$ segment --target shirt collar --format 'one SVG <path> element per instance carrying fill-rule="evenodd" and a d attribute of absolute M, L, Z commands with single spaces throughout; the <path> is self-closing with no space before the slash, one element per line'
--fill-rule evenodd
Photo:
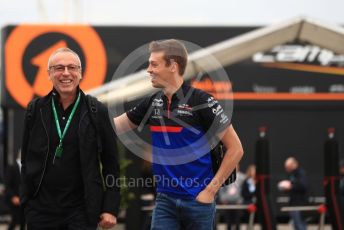
<path fill-rule="evenodd" d="M 182 84 L 172 96 L 172 100 L 175 100 L 173 99 L 178 98 L 180 100 L 186 97 L 186 96 L 190 89 L 190 86 L 189 85 L 185 83 L 185 80 Z M 166 97 L 165 94 L 164 97 Z"/>
<path fill-rule="evenodd" d="M 58 92 L 55 88 L 53 88 L 52 93 L 53 98 L 56 103 L 59 103 L 60 96 Z M 76 95 L 80 94 L 79 93 L 80 91 L 79 85 L 77 88 Z M 74 101 L 73 103 L 76 101 L 77 97 L 78 96 L 76 96 Z"/>

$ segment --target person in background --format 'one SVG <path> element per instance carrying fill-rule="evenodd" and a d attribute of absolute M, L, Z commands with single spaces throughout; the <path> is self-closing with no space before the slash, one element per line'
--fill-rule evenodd
<path fill-rule="evenodd" d="M 241 195 L 243 198 L 243 204 L 248 204 L 255 203 L 256 180 L 255 175 L 256 177 L 256 166 L 252 164 L 253 165 L 249 165 L 246 171 L 246 177 L 242 185 L 241 194 Z"/>
<path fill-rule="evenodd" d="M 305 170 L 301 168 L 298 161 L 294 157 L 290 157 L 285 160 L 284 166 L 286 171 L 288 175 L 288 180 L 283 180 L 278 183 L 278 188 L 283 191 L 288 193 L 290 198 L 289 205 L 292 206 L 301 206 L 307 204 L 308 200 L 308 183 L 306 175 Z M 298 211 L 291 211 L 290 216 L 293 222 L 294 228 L 297 230 L 306 230 L 306 224 L 302 217 L 301 213 Z"/>
<path fill-rule="evenodd" d="M 343 158 L 340 162 L 340 172 L 339 170 L 340 176 L 340 197 L 341 211 L 341 215 L 344 221 L 344 160 Z"/>
<path fill-rule="evenodd" d="M 241 204 L 242 204 L 242 200 L 241 191 L 242 185 L 246 177 L 245 176 L 240 170 L 239 164 L 236 168 L 236 177 L 237 177 L 235 182 L 227 186 L 222 187 L 219 191 L 218 198 L 220 204 L 236 205 Z M 240 229 L 240 226 L 241 210 L 240 210 L 231 209 L 224 212 L 227 225 L 227 229 L 229 230 L 233 229 L 238 230 Z"/>
<path fill-rule="evenodd" d="M 243 204 L 248 205 L 256 202 L 256 177 L 256 166 L 252 164 L 248 166 L 246 170 L 246 177 L 242 185 L 241 191 L 241 195 L 243 199 Z M 245 210 L 242 220 L 243 218 L 243 222 L 248 222 L 249 220 L 249 213 L 246 211 Z"/>

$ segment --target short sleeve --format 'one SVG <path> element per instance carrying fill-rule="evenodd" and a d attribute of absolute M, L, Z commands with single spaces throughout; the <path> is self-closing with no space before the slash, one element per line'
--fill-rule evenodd
<path fill-rule="evenodd" d="M 204 128 L 206 132 L 210 132 L 211 135 L 215 135 L 221 132 L 227 128 L 231 123 L 231 122 L 223 107 L 221 105 L 214 97 L 209 94 L 202 91 L 200 91 L 199 100 L 199 105 L 201 109 L 199 111 L 202 125 Z"/>
<path fill-rule="evenodd" d="M 148 111 L 149 111 L 150 101 L 150 97 L 147 97 L 139 102 L 137 105 L 128 111 L 126 113 L 130 121 L 137 125 L 141 125 L 140 124 L 146 116 L 145 116 Z M 145 122 L 144 120 L 145 125 L 148 121 L 148 118 Z M 146 117 L 149 118 L 149 117 L 150 116 Z"/>

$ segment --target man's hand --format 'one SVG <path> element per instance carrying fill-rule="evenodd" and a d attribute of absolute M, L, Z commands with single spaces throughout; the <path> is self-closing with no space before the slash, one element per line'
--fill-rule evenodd
<path fill-rule="evenodd" d="M 292 189 L 292 183 L 288 180 L 283 180 L 278 183 L 278 188 L 282 191 L 288 191 Z"/>
<path fill-rule="evenodd" d="M 19 196 L 13 196 L 11 199 L 12 204 L 15 206 L 19 206 L 20 204 L 20 200 Z"/>
<path fill-rule="evenodd" d="M 115 226 L 117 222 L 117 220 L 115 216 L 109 213 L 102 213 L 100 216 L 101 221 L 97 224 L 101 227 L 105 229 L 111 228 Z"/>
<path fill-rule="evenodd" d="M 209 204 L 213 202 L 214 200 L 214 198 L 215 194 L 210 191 L 206 188 L 200 192 L 196 198 L 196 202 L 197 201 L 201 203 L 205 203 Z"/>

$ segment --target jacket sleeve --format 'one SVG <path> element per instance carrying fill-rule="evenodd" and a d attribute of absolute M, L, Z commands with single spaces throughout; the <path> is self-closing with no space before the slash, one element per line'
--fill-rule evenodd
<path fill-rule="evenodd" d="M 28 189 L 27 184 L 25 180 L 26 174 L 26 158 L 29 140 L 30 134 L 29 122 L 25 113 L 24 125 L 24 129 L 22 137 L 21 154 L 21 164 L 20 183 L 19 192 L 21 205 L 24 205 L 26 202 L 28 198 Z"/>
<path fill-rule="evenodd" d="M 98 121 L 100 125 L 99 130 L 102 143 L 102 152 L 100 156 L 100 160 L 102 165 L 102 173 L 105 184 L 104 198 L 103 201 L 102 212 L 107 212 L 117 216 L 119 210 L 120 200 L 120 189 L 118 181 L 119 175 L 119 166 L 117 152 L 117 147 L 116 143 L 117 139 L 114 129 L 112 127 L 110 119 L 108 113 L 108 109 L 102 104 L 98 106 L 99 110 Z M 110 181 L 112 183 L 106 183 Z"/>
<path fill-rule="evenodd" d="M 298 170 L 291 181 L 292 183 L 292 190 L 295 192 L 301 192 L 303 193 L 307 191 L 307 189 L 308 185 L 306 176 L 304 171 L 300 169 L 301 170 Z"/>
<path fill-rule="evenodd" d="M 13 196 L 17 196 L 18 194 L 16 193 L 15 186 L 15 180 L 14 182 L 15 176 L 14 172 L 15 170 L 15 166 L 13 165 L 9 165 L 11 166 L 8 166 L 5 172 L 5 177 L 4 179 L 6 195 L 6 199 L 10 200 Z"/>

